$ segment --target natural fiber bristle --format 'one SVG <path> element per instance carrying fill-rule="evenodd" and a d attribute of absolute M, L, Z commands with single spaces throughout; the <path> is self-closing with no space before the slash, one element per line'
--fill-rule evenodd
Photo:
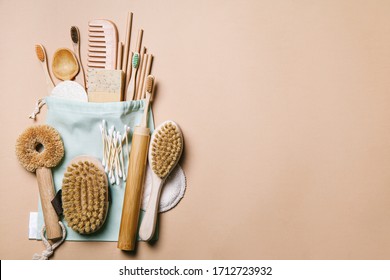
<path fill-rule="evenodd" d="M 45 52 L 42 45 L 35 45 L 35 51 L 38 59 L 42 62 L 44 62 L 45 58 Z"/>
<path fill-rule="evenodd" d="M 162 179 L 169 175 L 172 170 L 178 161 L 182 151 L 183 145 L 183 139 L 180 131 L 176 124 L 172 122 L 167 122 L 155 132 L 151 146 L 151 167 L 155 174 Z"/>
<path fill-rule="evenodd" d="M 154 77 L 153 75 L 149 75 L 147 78 L 146 85 L 146 90 L 147 92 L 152 93 L 154 84 Z"/>
<path fill-rule="evenodd" d="M 73 42 L 73 43 L 77 44 L 79 41 L 79 35 L 78 28 L 76 26 L 72 26 L 70 30 L 71 38 Z"/>
<path fill-rule="evenodd" d="M 93 163 L 86 160 L 75 162 L 68 166 L 64 176 L 62 188 L 62 200 L 65 220 L 67 221 L 69 227 L 81 234 L 89 234 L 98 230 L 103 224 L 105 220 L 108 208 L 108 192 L 106 174 Z"/>
<path fill-rule="evenodd" d="M 18 138 L 16 144 L 16 154 L 19 161 L 25 169 L 31 172 L 35 172 L 37 168 L 45 167 L 48 168 L 55 167 L 60 162 L 64 155 L 64 149 L 60 134 L 53 127 L 46 125 L 38 125 L 36 126 L 32 126 L 26 129 Z"/>
<path fill-rule="evenodd" d="M 137 68 L 139 63 L 139 52 L 138 54 L 137 52 L 133 54 L 132 63 L 133 68 Z"/>

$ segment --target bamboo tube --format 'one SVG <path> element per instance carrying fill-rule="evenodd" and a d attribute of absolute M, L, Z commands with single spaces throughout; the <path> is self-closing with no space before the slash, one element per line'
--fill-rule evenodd
<path fill-rule="evenodd" d="M 122 250 L 130 251 L 134 250 L 137 239 L 138 222 L 139 218 L 142 194 L 144 181 L 150 136 L 150 129 L 146 127 L 142 127 L 136 126 L 132 139 L 132 146 L 129 159 L 128 177 L 127 178 L 123 204 L 120 228 L 117 247 Z"/>

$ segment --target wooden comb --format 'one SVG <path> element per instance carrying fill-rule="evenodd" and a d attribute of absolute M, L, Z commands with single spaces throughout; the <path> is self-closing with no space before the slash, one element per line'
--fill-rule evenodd
<path fill-rule="evenodd" d="M 117 56 L 118 34 L 117 29 L 114 23 L 108 20 L 100 19 L 89 21 L 88 38 L 88 68 L 99 68 L 111 70 L 116 70 Z"/>

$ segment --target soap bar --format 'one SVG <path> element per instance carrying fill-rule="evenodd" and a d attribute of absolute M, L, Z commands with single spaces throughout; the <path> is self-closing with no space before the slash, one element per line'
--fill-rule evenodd
<path fill-rule="evenodd" d="M 124 74 L 122 70 L 93 69 L 88 69 L 88 102 L 116 102 L 122 100 L 122 96 L 124 84 Z"/>

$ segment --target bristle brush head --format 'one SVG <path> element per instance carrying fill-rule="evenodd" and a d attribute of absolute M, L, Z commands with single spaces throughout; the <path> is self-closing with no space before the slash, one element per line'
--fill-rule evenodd
<path fill-rule="evenodd" d="M 74 44 L 75 42 L 75 44 L 79 43 L 79 31 L 77 27 L 75 26 L 71 26 L 70 32 L 71 38 Z"/>
<path fill-rule="evenodd" d="M 154 81 L 155 79 L 153 75 L 149 75 L 147 78 L 146 83 L 146 91 L 150 93 L 154 92 L 153 91 Z"/>
<path fill-rule="evenodd" d="M 46 57 L 45 51 L 44 47 L 40 44 L 36 44 L 35 47 L 35 51 L 38 59 L 42 62 L 44 62 Z"/>
<path fill-rule="evenodd" d="M 182 133 L 179 127 L 175 122 L 171 121 L 166 121 L 159 126 L 154 132 L 152 136 L 149 153 L 149 163 L 153 171 L 156 175 L 162 179 L 166 178 L 171 172 L 174 168 L 179 160 L 183 149 L 183 138 Z"/>
<path fill-rule="evenodd" d="M 137 68 L 139 64 L 139 53 L 136 52 L 133 54 L 132 63 L 133 68 Z"/>
<path fill-rule="evenodd" d="M 97 159 L 84 156 L 80 156 L 72 160 L 68 166 L 63 178 L 62 189 L 62 201 L 64 217 L 69 227 L 81 234 L 90 234 L 100 229 L 104 223 L 108 212 L 108 181 L 102 165 Z"/>

